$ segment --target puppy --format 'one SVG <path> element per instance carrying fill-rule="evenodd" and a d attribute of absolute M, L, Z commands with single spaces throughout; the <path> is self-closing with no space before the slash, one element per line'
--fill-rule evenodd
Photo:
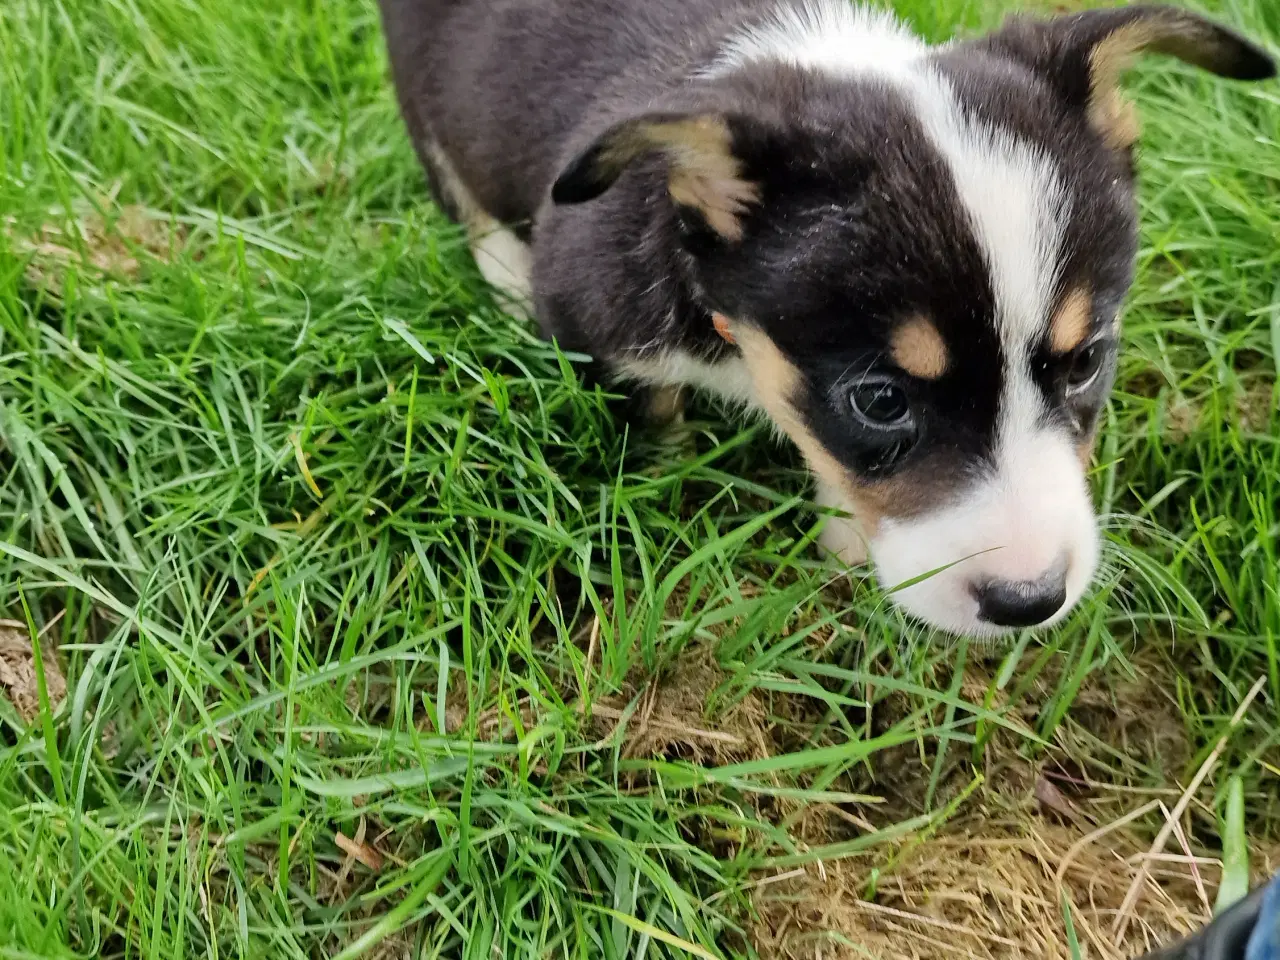
<path fill-rule="evenodd" d="M 984 636 L 1056 622 L 1081 598 L 1096 570 L 1100 539 L 1085 474 L 1101 409 L 1113 382 L 1121 305 L 1132 279 L 1137 244 L 1133 153 L 1139 125 L 1118 84 L 1129 59 L 1145 50 L 1168 54 L 1224 77 L 1253 81 L 1274 75 L 1272 58 L 1246 38 L 1189 12 L 1156 5 L 1092 11 L 1046 20 L 1016 19 L 987 37 L 928 47 L 890 15 L 837 0 L 380 0 L 401 109 L 439 205 L 466 228 L 485 277 L 531 308 L 544 334 L 653 389 L 695 387 L 762 411 L 796 444 L 816 476 L 818 501 L 846 515 L 828 520 L 823 544 L 848 564 L 872 560 L 880 580 L 909 614 L 946 631 Z"/>

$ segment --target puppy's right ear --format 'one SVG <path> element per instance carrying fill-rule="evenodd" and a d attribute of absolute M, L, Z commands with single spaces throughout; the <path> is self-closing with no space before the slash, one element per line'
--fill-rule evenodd
<path fill-rule="evenodd" d="M 1233 30 L 1190 11 L 1160 4 L 1137 5 L 1091 10 L 1044 20 L 1025 17 L 1013 17 L 1003 28 L 981 41 L 989 50 L 1017 59 L 1041 75 L 1072 105 L 1085 108 L 1092 125 L 1111 147 L 1128 148 L 1137 139 L 1137 118 L 1133 107 L 1120 93 L 1120 77 L 1138 55 L 1149 52 L 1165 54 L 1223 77 L 1244 80 L 1261 80 L 1273 77 L 1277 71 L 1272 57 L 1264 49 Z"/>
<path fill-rule="evenodd" d="M 734 119 L 720 113 L 666 114 L 643 115 L 614 125 L 568 165 L 552 187 L 552 200 L 558 204 L 576 204 L 594 199 L 606 191 L 630 164 L 643 156 L 659 152 L 665 159 L 669 194 L 682 213 L 695 215 L 724 240 L 737 241 L 743 236 L 742 219 L 752 205 L 759 201 L 761 187 L 746 176 L 744 160 L 735 152 Z"/>

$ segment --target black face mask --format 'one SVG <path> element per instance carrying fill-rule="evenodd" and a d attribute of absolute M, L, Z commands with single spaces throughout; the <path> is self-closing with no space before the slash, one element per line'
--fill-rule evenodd
<path fill-rule="evenodd" d="M 1280 960 L 1280 874 L 1269 883 L 1258 889 L 1214 919 L 1202 930 L 1181 942 L 1146 955 L 1142 960 Z"/>

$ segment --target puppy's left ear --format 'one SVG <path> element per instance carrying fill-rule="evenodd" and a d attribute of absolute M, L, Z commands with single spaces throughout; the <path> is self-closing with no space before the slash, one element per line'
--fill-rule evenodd
<path fill-rule="evenodd" d="M 725 240 L 734 241 L 742 239 L 744 214 L 760 199 L 760 187 L 747 176 L 744 163 L 734 149 L 743 121 L 721 113 L 653 113 L 629 119 L 613 126 L 568 164 L 552 186 L 552 200 L 560 205 L 587 202 L 604 193 L 633 162 L 648 154 L 660 154 L 665 158 L 668 193 L 683 216 L 694 218 Z"/>
<path fill-rule="evenodd" d="M 1121 150 L 1132 146 L 1139 134 L 1134 107 L 1123 98 L 1120 89 L 1121 76 L 1139 54 L 1151 52 L 1169 55 L 1223 77 L 1241 80 L 1262 80 L 1276 76 L 1275 61 L 1261 47 L 1236 32 L 1192 12 L 1162 5 L 1139 5 L 1120 8 L 1096 10 L 1044 20 L 1017 17 L 982 42 L 990 50 L 1022 62 L 1051 83 L 1071 103 L 1086 110 L 1091 123 L 1110 146 Z"/>

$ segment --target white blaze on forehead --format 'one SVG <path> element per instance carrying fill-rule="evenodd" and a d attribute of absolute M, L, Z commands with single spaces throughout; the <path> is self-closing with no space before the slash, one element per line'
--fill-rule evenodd
<path fill-rule="evenodd" d="M 1046 330 L 1059 272 L 1064 228 L 1070 212 L 1069 198 L 1053 161 L 1045 152 L 977 119 L 965 117 L 946 80 L 929 69 L 912 85 L 917 113 L 933 143 L 946 159 L 975 236 L 983 250 L 995 303 L 995 324 L 1003 355 L 1003 379 L 997 435 L 997 465 L 1002 471 L 1015 468 L 1012 448 L 1024 444 L 1037 429 L 1045 402 L 1031 375 L 1031 346 Z"/>
<path fill-rule="evenodd" d="M 946 79 L 929 69 L 913 85 L 916 111 L 932 143 L 947 160 L 960 200 L 969 216 L 970 224 L 984 252 L 996 301 L 996 324 L 1004 346 L 1025 345 L 1044 330 L 1056 284 L 1064 229 L 1070 203 L 1053 160 L 1042 150 L 974 117 L 965 117 Z"/>
<path fill-rule="evenodd" d="M 851 3 L 828 0 L 804 2 L 783 3 L 765 20 L 745 27 L 730 37 L 715 62 L 704 72 L 704 76 L 721 75 L 751 61 L 771 61 L 833 73 L 867 73 L 890 74 L 905 71 L 927 53 L 929 48 L 890 12 L 855 6 Z"/>

